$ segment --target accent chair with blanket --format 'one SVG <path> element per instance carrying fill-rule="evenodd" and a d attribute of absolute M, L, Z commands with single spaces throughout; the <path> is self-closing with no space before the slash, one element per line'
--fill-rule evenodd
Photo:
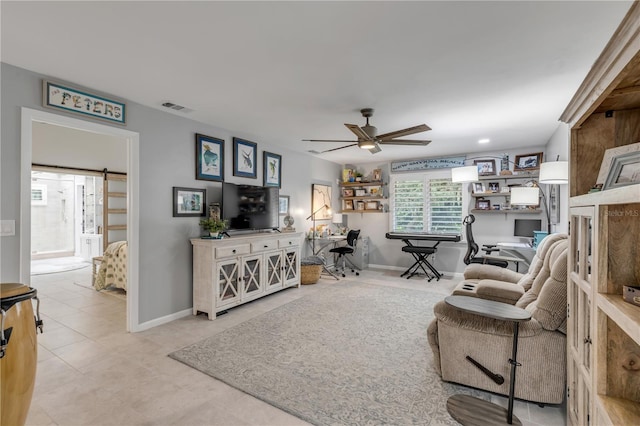
<path fill-rule="evenodd" d="M 489 265 L 470 265 L 465 272 L 465 280 L 454 290 L 454 294 L 489 299 L 518 306 L 532 313 L 531 320 L 520 323 L 518 345 L 518 362 L 522 364 L 517 370 L 515 393 L 516 398 L 540 403 L 559 404 L 564 400 L 566 369 L 566 294 L 568 245 L 567 236 L 563 234 L 552 234 L 544 239 L 539 247 L 527 273 L 522 274 Z M 435 317 L 428 329 L 428 337 L 434 356 L 434 367 L 444 380 L 507 395 L 509 390 L 510 364 L 513 336 L 513 323 L 484 317 L 459 310 L 441 301 L 434 306 Z M 467 360 L 468 355 L 493 373 L 502 375 L 505 380 L 503 384 L 497 384 L 477 367 Z"/>

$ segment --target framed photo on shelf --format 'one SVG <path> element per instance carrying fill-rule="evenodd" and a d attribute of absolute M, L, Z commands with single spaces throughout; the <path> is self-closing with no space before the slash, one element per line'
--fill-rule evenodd
<path fill-rule="evenodd" d="M 358 201 L 356 204 L 356 209 L 359 210 L 365 210 L 365 205 L 364 201 Z"/>
<path fill-rule="evenodd" d="M 368 201 L 367 203 L 366 201 L 365 208 L 368 210 L 378 210 L 379 208 L 379 203 L 376 201 Z"/>
<path fill-rule="evenodd" d="M 620 155 L 632 152 L 636 152 L 640 151 L 640 143 L 631 144 L 608 149 L 605 151 L 597 179 L 596 180 L 596 184 L 603 184 L 607 178 L 614 158 Z"/>
<path fill-rule="evenodd" d="M 611 166 L 603 186 L 603 190 L 621 187 L 640 183 L 640 151 L 630 152 L 614 157 L 611 163 Z"/>
<path fill-rule="evenodd" d="M 234 163 L 233 168 L 233 175 L 235 176 L 253 178 L 257 178 L 257 169 L 256 165 L 257 157 L 257 143 L 234 137 L 233 140 L 233 159 Z"/>
<path fill-rule="evenodd" d="M 382 187 L 374 186 L 369 188 L 369 195 L 374 196 L 380 196 L 382 195 L 381 188 Z"/>
<path fill-rule="evenodd" d="M 520 155 L 515 155 L 515 162 L 514 171 L 527 171 L 538 170 L 542 161 L 543 153 L 539 152 L 540 153 L 535 153 Z"/>
<path fill-rule="evenodd" d="M 477 199 L 476 202 L 476 209 L 483 210 L 490 210 L 490 202 L 489 200 L 481 199 Z"/>
<path fill-rule="evenodd" d="M 353 197 L 354 195 L 354 190 L 352 189 L 343 189 L 343 197 Z"/>
<path fill-rule="evenodd" d="M 485 160 L 474 160 L 474 164 L 478 166 L 478 174 L 481 176 L 488 176 L 497 174 L 496 169 L 495 160 L 491 159 Z"/>
<path fill-rule="evenodd" d="M 382 180 L 382 170 L 380 169 L 374 169 L 372 173 L 372 181 L 376 182 Z"/>
<path fill-rule="evenodd" d="M 265 151 L 263 153 L 263 185 L 270 187 L 281 187 L 281 155 L 276 154 Z"/>
<path fill-rule="evenodd" d="M 366 190 L 364 189 L 355 189 L 355 196 L 359 197 L 367 195 L 366 194 Z"/>
<path fill-rule="evenodd" d="M 223 181 L 224 177 L 224 140 L 200 134 L 196 134 L 196 180 L 219 181 Z"/>
<path fill-rule="evenodd" d="M 489 192 L 496 193 L 500 192 L 500 189 L 499 182 L 489 182 L 488 184 Z"/>
<path fill-rule="evenodd" d="M 483 184 L 479 182 L 475 182 L 477 183 L 473 183 L 473 193 L 484 193 L 485 191 L 485 189 L 484 184 Z"/>
<path fill-rule="evenodd" d="M 354 205 L 353 200 L 345 200 L 344 203 L 344 209 L 347 210 L 354 210 Z"/>
<path fill-rule="evenodd" d="M 206 190 L 193 188 L 173 187 L 173 217 L 191 217 L 204 216 L 206 209 Z"/>

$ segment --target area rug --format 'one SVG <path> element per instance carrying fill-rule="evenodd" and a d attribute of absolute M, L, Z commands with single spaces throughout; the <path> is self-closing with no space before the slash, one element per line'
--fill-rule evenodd
<path fill-rule="evenodd" d="M 432 307 L 443 295 L 433 293 L 354 282 L 333 285 L 273 310 L 199 342 L 172 353 L 169 356 L 313 424 L 324 425 L 406 425 L 413 424 L 424 425 L 457 424 L 446 411 L 446 399 L 457 392 L 483 397 L 481 392 L 442 382 L 432 367 L 432 354 L 427 342 L 426 329 L 433 316 Z"/>

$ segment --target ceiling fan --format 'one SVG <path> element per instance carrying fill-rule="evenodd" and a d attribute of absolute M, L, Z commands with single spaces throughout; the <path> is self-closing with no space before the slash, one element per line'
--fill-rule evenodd
<path fill-rule="evenodd" d="M 396 145 L 425 146 L 432 141 L 428 140 L 394 139 L 396 138 L 426 131 L 431 130 L 429 126 L 423 124 L 397 131 L 386 133 L 381 135 L 377 135 L 377 128 L 369 124 L 369 118 L 373 115 L 374 109 L 370 108 L 363 108 L 360 112 L 366 119 L 366 124 L 362 127 L 352 124 L 345 124 L 346 127 L 356 135 L 357 140 L 327 140 L 303 139 L 303 141 L 318 142 L 333 142 L 352 143 L 348 145 L 323 151 L 319 153 L 329 152 L 354 146 L 364 149 L 368 149 L 373 154 L 381 151 L 380 145 Z"/>

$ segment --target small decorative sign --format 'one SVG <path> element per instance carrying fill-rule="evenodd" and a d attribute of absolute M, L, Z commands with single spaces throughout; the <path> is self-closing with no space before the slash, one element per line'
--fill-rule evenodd
<path fill-rule="evenodd" d="M 407 172 L 420 171 L 430 169 L 445 168 L 460 167 L 465 165 L 465 157 L 445 157 L 441 158 L 432 158 L 412 160 L 393 162 L 391 164 L 391 173 L 402 172 Z"/>
<path fill-rule="evenodd" d="M 110 100 L 100 96 L 89 94 L 85 92 L 65 86 L 45 80 L 43 80 L 43 106 L 57 108 L 82 114 L 120 124 L 125 124 L 125 104 L 114 100 Z"/>

